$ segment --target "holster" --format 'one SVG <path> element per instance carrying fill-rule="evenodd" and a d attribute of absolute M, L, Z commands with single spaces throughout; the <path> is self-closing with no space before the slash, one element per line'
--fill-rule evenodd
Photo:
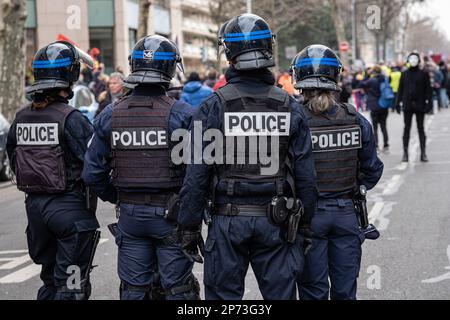
<path fill-rule="evenodd" d="M 165 214 L 164 218 L 165 217 L 168 221 L 176 223 L 178 222 L 178 218 L 180 206 L 180 199 L 179 194 L 172 194 L 168 199 Z"/>
<path fill-rule="evenodd" d="M 269 222 L 276 226 L 281 227 L 283 231 L 284 239 L 289 243 L 295 243 L 298 228 L 300 220 L 303 214 L 303 206 L 300 199 L 293 198 L 289 198 L 277 196 L 272 199 L 267 208 L 267 215 Z"/>
<path fill-rule="evenodd" d="M 291 213 L 289 216 L 287 223 L 286 230 L 286 241 L 289 243 L 294 244 L 296 240 L 298 231 L 299 224 L 304 212 L 303 206 L 300 200 L 298 198 L 296 201 L 295 207 L 290 211 Z"/>

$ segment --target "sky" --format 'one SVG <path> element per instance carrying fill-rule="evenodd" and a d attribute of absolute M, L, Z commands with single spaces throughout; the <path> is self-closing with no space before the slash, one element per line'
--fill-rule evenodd
<path fill-rule="evenodd" d="M 443 30 L 447 35 L 450 40 L 450 0 L 427 0 L 428 4 L 419 7 L 421 8 L 417 9 L 421 14 L 437 18 L 436 22 L 438 25 L 439 29 Z"/>

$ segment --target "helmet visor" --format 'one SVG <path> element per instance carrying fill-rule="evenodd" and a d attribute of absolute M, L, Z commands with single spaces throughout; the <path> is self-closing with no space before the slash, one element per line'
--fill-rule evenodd
<path fill-rule="evenodd" d="M 89 54 L 77 47 L 75 47 L 75 49 L 77 52 L 79 57 L 79 61 L 84 64 L 90 69 L 93 69 L 94 67 L 94 62 L 92 58 Z"/>

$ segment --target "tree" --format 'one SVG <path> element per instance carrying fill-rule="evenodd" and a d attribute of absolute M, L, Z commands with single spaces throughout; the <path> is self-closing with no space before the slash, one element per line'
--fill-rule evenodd
<path fill-rule="evenodd" d="M 265 18 L 271 27 L 272 31 L 277 35 L 286 29 L 301 24 L 305 24 L 312 17 L 311 12 L 319 5 L 321 5 L 321 1 L 307 0 L 258 0 L 258 6 L 254 8 L 255 13 Z M 278 46 L 275 45 L 274 54 L 276 65 L 279 66 L 280 59 L 279 55 Z"/>
<path fill-rule="evenodd" d="M 22 105 L 24 96 L 25 68 L 25 23 L 27 15 L 26 12 L 26 0 L 0 0 L 0 110 L 10 121 L 14 116 L 16 110 Z"/>
<path fill-rule="evenodd" d="M 342 3 L 337 0 L 330 0 L 330 3 L 332 11 L 332 15 L 337 37 L 338 43 L 349 42 L 346 35 L 345 29 L 345 25 L 342 12 Z M 349 63 L 348 53 L 341 52 L 341 58 L 343 65 L 348 67 Z"/>
<path fill-rule="evenodd" d="M 409 14 L 409 10 L 412 5 L 418 3 L 424 3 L 426 0 L 359 0 L 358 5 L 362 7 L 375 6 L 379 8 L 380 28 L 369 29 L 375 39 L 376 45 L 376 56 L 378 61 L 387 59 L 387 48 L 389 40 L 394 40 L 400 31 L 406 31 L 398 29 L 406 27 L 398 21 L 404 17 L 403 13 Z M 381 54 L 379 53 L 381 48 Z"/>
<path fill-rule="evenodd" d="M 148 35 L 148 27 L 149 11 L 152 4 L 152 0 L 139 0 L 139 26 L 137 35 L 138 39 L 140 39 Z"/>
<path fill-rule="evenodd" d="M 241 0 L 230 0 L 226 1 L 216 0 L 209 0 L 209 8 L 211 20 L 215 26 L 215 30 L 209 30 L 212 32 L 217 32 L 224 23 L 233 17 L 241 13 L 245 12 L 245 1 Z M 222 56 L 218 55 L 216 66 L 216 70 L 220 71 L 221 67 L 221 62 Z M 211 41 L 214 47 L 218 47 L 217 38 L 211 39 Z"/>
<path fill-rule="evenodd" d="M 328 2 L 328 0 L 325 0 L 322 5 L 314 7 L 308 14 L 309 15 L 307 19 L 301 19 L 297 22 L 284 29 L 285 30 L 277 35 L 277 44 L 279 48 L 283 48 L 287 46 L 296 46 L 298 51 L 311 44 L 322 44 L 338 51 L 338 44 L 334 22 L 332 18 L 332 11 Z M 280 68 L 285 69 L 291 64 L 291 60 L 286 58 L 284 55 L 279 55 L 280 61 Z"/>

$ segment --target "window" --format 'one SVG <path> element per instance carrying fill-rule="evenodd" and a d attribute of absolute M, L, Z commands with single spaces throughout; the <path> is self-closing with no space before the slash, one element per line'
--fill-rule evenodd
<path fill-rule="evenodd" d="M 114 63 L 114 49 L 113 45 L 114 43 L 114 39 L 113 28 L 89 28 L 90 45 L 90 49 L 95 47 L 100 50 L 100 55 L 99 62 L 104 63 L 105 65 L 105 73 L 109 74 L 113 72 L 115 68 Z"/>
<path fill-rule="evenodd" d="M 129 29 L 129 46 L 130 50 L 132 50 L 137 42 L 137 30 L 133 29 Z"/>

